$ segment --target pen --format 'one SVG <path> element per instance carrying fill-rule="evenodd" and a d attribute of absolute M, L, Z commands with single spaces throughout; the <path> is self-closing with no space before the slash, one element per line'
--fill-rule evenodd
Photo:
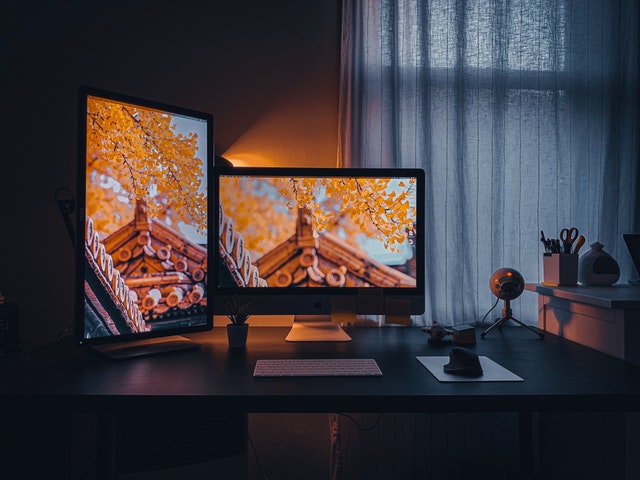
<path fill-rule="evenodd" d="M 551 239 L 546 239 L 543 231 L 541 229 L 540 233 L 541 237 L 540 239 L 543 244 L 545 248 L 545 253 L 553 253 L 553 243 Z"/>
<path fill-rule="evenodd" d="M 549 249 L 547 241 L 542 230 L 540 232 L 541 237 L 540 239 L 543 244 L 545 248 L 545 253 L 549 253 Z"/>

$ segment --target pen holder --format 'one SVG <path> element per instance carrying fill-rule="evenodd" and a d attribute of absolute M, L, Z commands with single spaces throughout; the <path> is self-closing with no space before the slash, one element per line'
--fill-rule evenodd
<path fill-rule="evenodd" d="M 545 253 L 543 257 L 543 265 L 544 279 L 543 284 L 557 286 L 563 286 L 576 285 L 578 276 L 578 254 L 551 254 Z"/>

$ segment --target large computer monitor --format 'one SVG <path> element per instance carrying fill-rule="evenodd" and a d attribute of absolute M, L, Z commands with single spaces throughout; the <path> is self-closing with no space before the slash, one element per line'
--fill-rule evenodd
<path fill-rule="evenodd" d="M 208 291 L 210 253 L 213 243 L 210 226 L 212 201 L 209 195 L 213 161 L 213 119 L 210 114 L 81 86 L 79 90 L 79 136 L 76 253 L 76 310 L 75 335 L 77 344 L 94 346 L 112 355 L 125 350 L 137 354 L 155 353 L 164 349 L 187 348 L 193 345 L 178 335 L 212 328 L 213 316 Z"/>
<path fill-rule="evenodd" d="M 424 225 L 425 175 L 422 169 L 268 168 L 226 167 L 214 169 L 216 247 L 214 255 L 215 281 L 210 284 L 216 314 L 228 313 L 229 300 L 234 296 L 250 305 L 250 313 L 257 315 L 295 315 L 294 327 L 286 340 L 350 340 L 339 327 L 341 322 L 362 315 L 410 315 L 423 313 L 425 303 L 424 276 Z"/>

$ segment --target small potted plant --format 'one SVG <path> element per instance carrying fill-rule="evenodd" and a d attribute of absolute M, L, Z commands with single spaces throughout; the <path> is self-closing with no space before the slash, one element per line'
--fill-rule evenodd
<path fill-rule="evenodd" d="M 231 323 L 227 325 L 227 331 L 229 346 L 231 348 L 245 348 L 248 332 L 249 325 L 246 322 L 250 316 L 250 302 L 241 300 L 238 296 L 235 295 L 230 297 L 226 303 L 226 313 L 231 322 Z"/>

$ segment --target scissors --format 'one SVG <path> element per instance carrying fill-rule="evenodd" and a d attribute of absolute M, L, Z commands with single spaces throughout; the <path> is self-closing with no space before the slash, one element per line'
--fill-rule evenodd
<path fill-rule="evenodd" d="M 560 237 L 562 241 L 564 249 L 563 253 L 567 254 L 571 253 L 571 249 L 573 244 L 576 240 L 578 236 L 578 229 L 574 227 L 570 228 L 563 228 L 560 233 Z"/>

